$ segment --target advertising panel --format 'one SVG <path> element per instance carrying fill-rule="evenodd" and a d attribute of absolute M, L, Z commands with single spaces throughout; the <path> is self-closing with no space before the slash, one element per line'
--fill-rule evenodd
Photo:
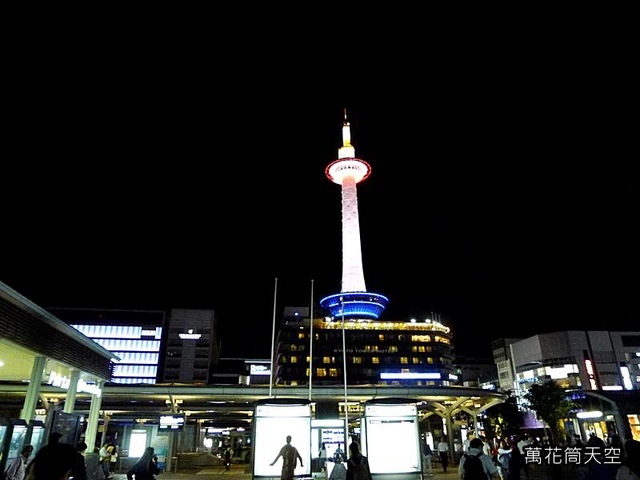
<path fill-rule="evenodd" d="M 253 422 L 254 447 L 253 464 L 253 470 L 254 478 L 263 477 L 280 478 L 284 459 L 278 454 L 286 443 L 287 437 L 291 437 L 290 445 L 297 449 L 302 459 L 302 466 L 297 458 L 294 473 L 296 477 L 311 474 L 311 408 L 310 404 L 294 403 L 265 403 L 256 405 Z"/>
<path fill-rule="evenodd" d="M 363 444 L 362 449 L 368 458 L 372 474 L 384 474 L 386 478 L 392 478 L 388 474 L 415 474 L 418 479 L 421 474 L 421 460 L 419 440 L 419 428 L 416 404 L 369 404 L 365 406 L 364 425 L 362 431 Z"/>

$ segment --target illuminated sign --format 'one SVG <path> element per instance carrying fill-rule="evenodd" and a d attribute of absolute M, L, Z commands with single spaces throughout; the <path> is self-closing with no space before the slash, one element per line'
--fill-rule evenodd
<path fill-rule="evenodd" d="M 185 419 L 185 414 L 168 414 L 166 415 L 161 415 L 159 421 L 159 430 L 164 431 L 181 431 L 184 429 Z"/>
<path fill-rule="evenodd" d="M 51 371 L 49 374 L 49 378 L 48 383 L 50 385 L 68 390 L 71 382 L 70 378 L 65 375 L 59 373 L 55 371 Z M 76 389 L 77 392 L 83 392 L 88 393 L 101 397 L 102 390 L 95 384 L 90 384 L 79 378 Z"/>
<path fill-rule="evenodd" d="M 397 373 L 383 373 L 379 374 L 381 379 L 441 379 L 441 373 L 419 373 L 415 372 Z"/>
<path fill-rule="evenodd" d="M 270 367 L 266 365 L 256 364 L 251 364 L 250 367 L 250 374 L 253 375 L 270 375 L 271 371 L 270 372 Z"/>
<path fill-rule="evenodd" d="M 600 418 L 604 415 L 602 411 L 586 411 L 584 412 L 577 412 L 576 414 L 577 418 L 581 419 L 585 419 Z"/>
<path fill-rule="evenodd" d="M 181 333 L 178 335 L 180 339 L 186 340 L 187 339 L 196 339 L 196 340 L 201 338 L 201 334 L 196 333 L 195 334 L 193 329 L 189 329 L 186 333 Z"/>

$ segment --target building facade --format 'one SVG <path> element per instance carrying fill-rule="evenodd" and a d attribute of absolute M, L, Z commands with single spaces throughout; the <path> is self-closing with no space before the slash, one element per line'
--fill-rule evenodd
<path fill-rule="evenodd" d="M 333 385 L 346 383 L 350 385 L 397 385 L 446 386 L 458 384 L 458 377 L 454 367 L 450 329 L 438 321 L 428 320 L 420 322 L 416 321 L 342 320 L 329 317 L 312 320 L 295 316 L 285 316 L 277 337 L 274 367 L 276 385 L 303 385 L 309 383 L 309 372 L 313 371 L 312 381 L 314 385 Z"/>
<path fill-rule="evenodd" d="M 572 416 L 564 420 L 563 428 L 570 439 L 576 434 L 585 440 L 592 432 L 601 438 L 608 438 L 617 435 L 623 439 L 633 438 L 640 441 L 640 332 L 586 331 L 562 331 L 537 335 L 522 339 L 500 339 L 492 343 L 494 358 L 497 367 L 501 390 L 513 390 L 520 399 L 535 384 L 552 380 L 565 389 L 568 397 L 575 405 Z M 527 405 L 521 403 L 525 411 Z"/>
<path fill-rule="evenodd" d="M 565 331 L 537 335 L 527 338 L 513 341 L 507 346 L 512 356 L 511 362 L 517 385 L 526 391 L 530 385 L 536 383 L 541 379 L 553 379 L 566 388 L 579 388 L 585 390 L 613 391 L 618 390 L 640 390 L 640 332 L 576 331 Z"/>
<path fill-rule="evenodd" d="M 166 312 L 161 310 L 82 309 L 78 308 L 49 308 L 48 311 L 118 357 L 109 381 L 115 383 L 131 384 L 146 383 L 152 384 L 159 381 L 159 371 L 161 363 L 161 351 Z"/>
<path fill-rule="evenodd" d="M 216 333 L 216 318 L 213 310 L 180 309 L 172 309 L 168 315 L 167 344 L 162 379 L 162 383 L 182 383 L 205 384 L 211 383 L 212 367 L 219 362 L 220 351 Z"/>

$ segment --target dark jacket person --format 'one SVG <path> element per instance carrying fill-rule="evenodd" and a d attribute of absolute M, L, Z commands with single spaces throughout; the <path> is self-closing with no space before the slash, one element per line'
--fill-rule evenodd
<path fill-rule="evenodd" d="M 356 442 L 352 442 L 349 446 L 349 457 L 347 461 L 347 467 L 346 480 L 372 480 L 367 457 L 360 452 L 359 444 Z"/>
<path fill-rule="evenodd" d="M 127 480 L 133 480 L 135 476 L 135 480 L 154 480 L 156 474 L 160 474 L 160 470 L 157 464 L 157 457 L 155 454 L 153 447 L 147 447 L 138 461 L 134 464 L 132 468 L 127 471 Z"/>

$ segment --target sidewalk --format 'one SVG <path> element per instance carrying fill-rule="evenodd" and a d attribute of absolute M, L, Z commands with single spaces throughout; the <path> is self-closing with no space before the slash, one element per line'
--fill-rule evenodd
<path fill-rule="evenodd" d="M 226 471 L 224 466 L 216 467 L 208 467 L 200 469 L 184 470 L 178 469 L 177 473 L 172 471 L 162 473 L 157 476 L 157 480 L 252 480 L 252 473 L 245 473 L 245 469 L 250 470 L 250 465 L 237 465 L 233 464 L 230 471 Z M 443 473 L 441 469 L 434 469 L 434 476 L 429 477 L 425 475 L 424 480 L 458 480 L 457 467 L 449 468 L 447 474 Z M 124 473 L 113 474 L 111 480 L 127 480 Z"/>

